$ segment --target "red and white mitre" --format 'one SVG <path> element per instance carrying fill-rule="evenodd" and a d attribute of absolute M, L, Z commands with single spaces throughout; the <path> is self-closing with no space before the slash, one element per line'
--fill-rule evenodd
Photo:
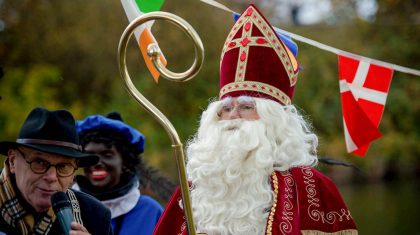
<path fill-rule="evenodd" d="M 234 97 L 243 95 L 266 98 L 274 100 L 284 105 L 291 104 L 298 73 L 298 64 L 294 55 L 278 36 L 273 28 L 255 6 L 251 4 L 242 14 L 233 26 L 227 38 L 222 51 L 220 66 L 220 89 L 219 98 L 222 99 L 229 96 Z"/>

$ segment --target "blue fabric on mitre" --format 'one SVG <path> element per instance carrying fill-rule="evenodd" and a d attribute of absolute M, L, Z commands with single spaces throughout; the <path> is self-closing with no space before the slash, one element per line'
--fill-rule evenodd
<path fill-rule="evenodd" d="M 145 136 L 137 130 L 128 125 L 121 121 L 107 118 L 101 115 L 93 115 L 88 117 L 81 121 L 76 121 L 76 129 L 79 134 L 82 132 L 87 131 L 102 129 L 113 131 L 127 138 L 129 144 L 135 147 L 138 153 L 144 152 Z"/>
<path fill-rule="evenodd" d="M 291 37 L 286 35 L 279 32 L 274 29 L 279 37 L 285 44 L 293 54 L 297 58 L 298 48 L 297 44 L 293 41 Z M 233 13 L 233 18 L 235 22 L 237 21 L 240 16 L 240 14 L 238 13 Z"/>

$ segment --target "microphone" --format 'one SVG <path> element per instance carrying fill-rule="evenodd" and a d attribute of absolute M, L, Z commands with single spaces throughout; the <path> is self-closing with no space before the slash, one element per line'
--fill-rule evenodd
<path fill-rule="evenodd" d="M 51 197 L 51 202 L 53 210 L 61 226 L 62 230 L 64 233 L 64 235 L 69 235 L 70 229 L 71 231 L 71 227 L 70 225 L 73 220 L 73 216 L 71 204 L 65 192 L 58 192 L 54 193 Z"/>

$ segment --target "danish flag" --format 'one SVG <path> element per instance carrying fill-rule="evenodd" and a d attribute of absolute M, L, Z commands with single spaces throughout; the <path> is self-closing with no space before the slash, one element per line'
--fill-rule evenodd
<path fill-rule="evenodd" d="M 360 156 L 364 156 L 368 149 L 369 145 L 372 141 L 381 137 L 381 133 L 377 130 L 382 116 L 393 73 L 393 69 L 369 63 L 368 61 L 359 60 L 341 55 L 339 55 L 339 80 L 342 106 L 343 122 L 347 151 Z"/>

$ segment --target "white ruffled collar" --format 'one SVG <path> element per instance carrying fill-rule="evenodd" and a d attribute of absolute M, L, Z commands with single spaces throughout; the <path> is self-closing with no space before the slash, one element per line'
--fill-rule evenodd
<path fill-rule="evenodd" d="M 110 209 L 111 213 L 111 218 L 113 219 L 130 211 L 135 207 L 138 201 L 141 194 L 138 188 L 139 186 L 139 182 L 137 181 L 129 191 L 128 193 L 120 197 L 108 200 L 101 201 L 104 205 Z M 77 183 L 72 186 L 73 189 L 78 190 L 80 191 L 80 187 Z"/>

